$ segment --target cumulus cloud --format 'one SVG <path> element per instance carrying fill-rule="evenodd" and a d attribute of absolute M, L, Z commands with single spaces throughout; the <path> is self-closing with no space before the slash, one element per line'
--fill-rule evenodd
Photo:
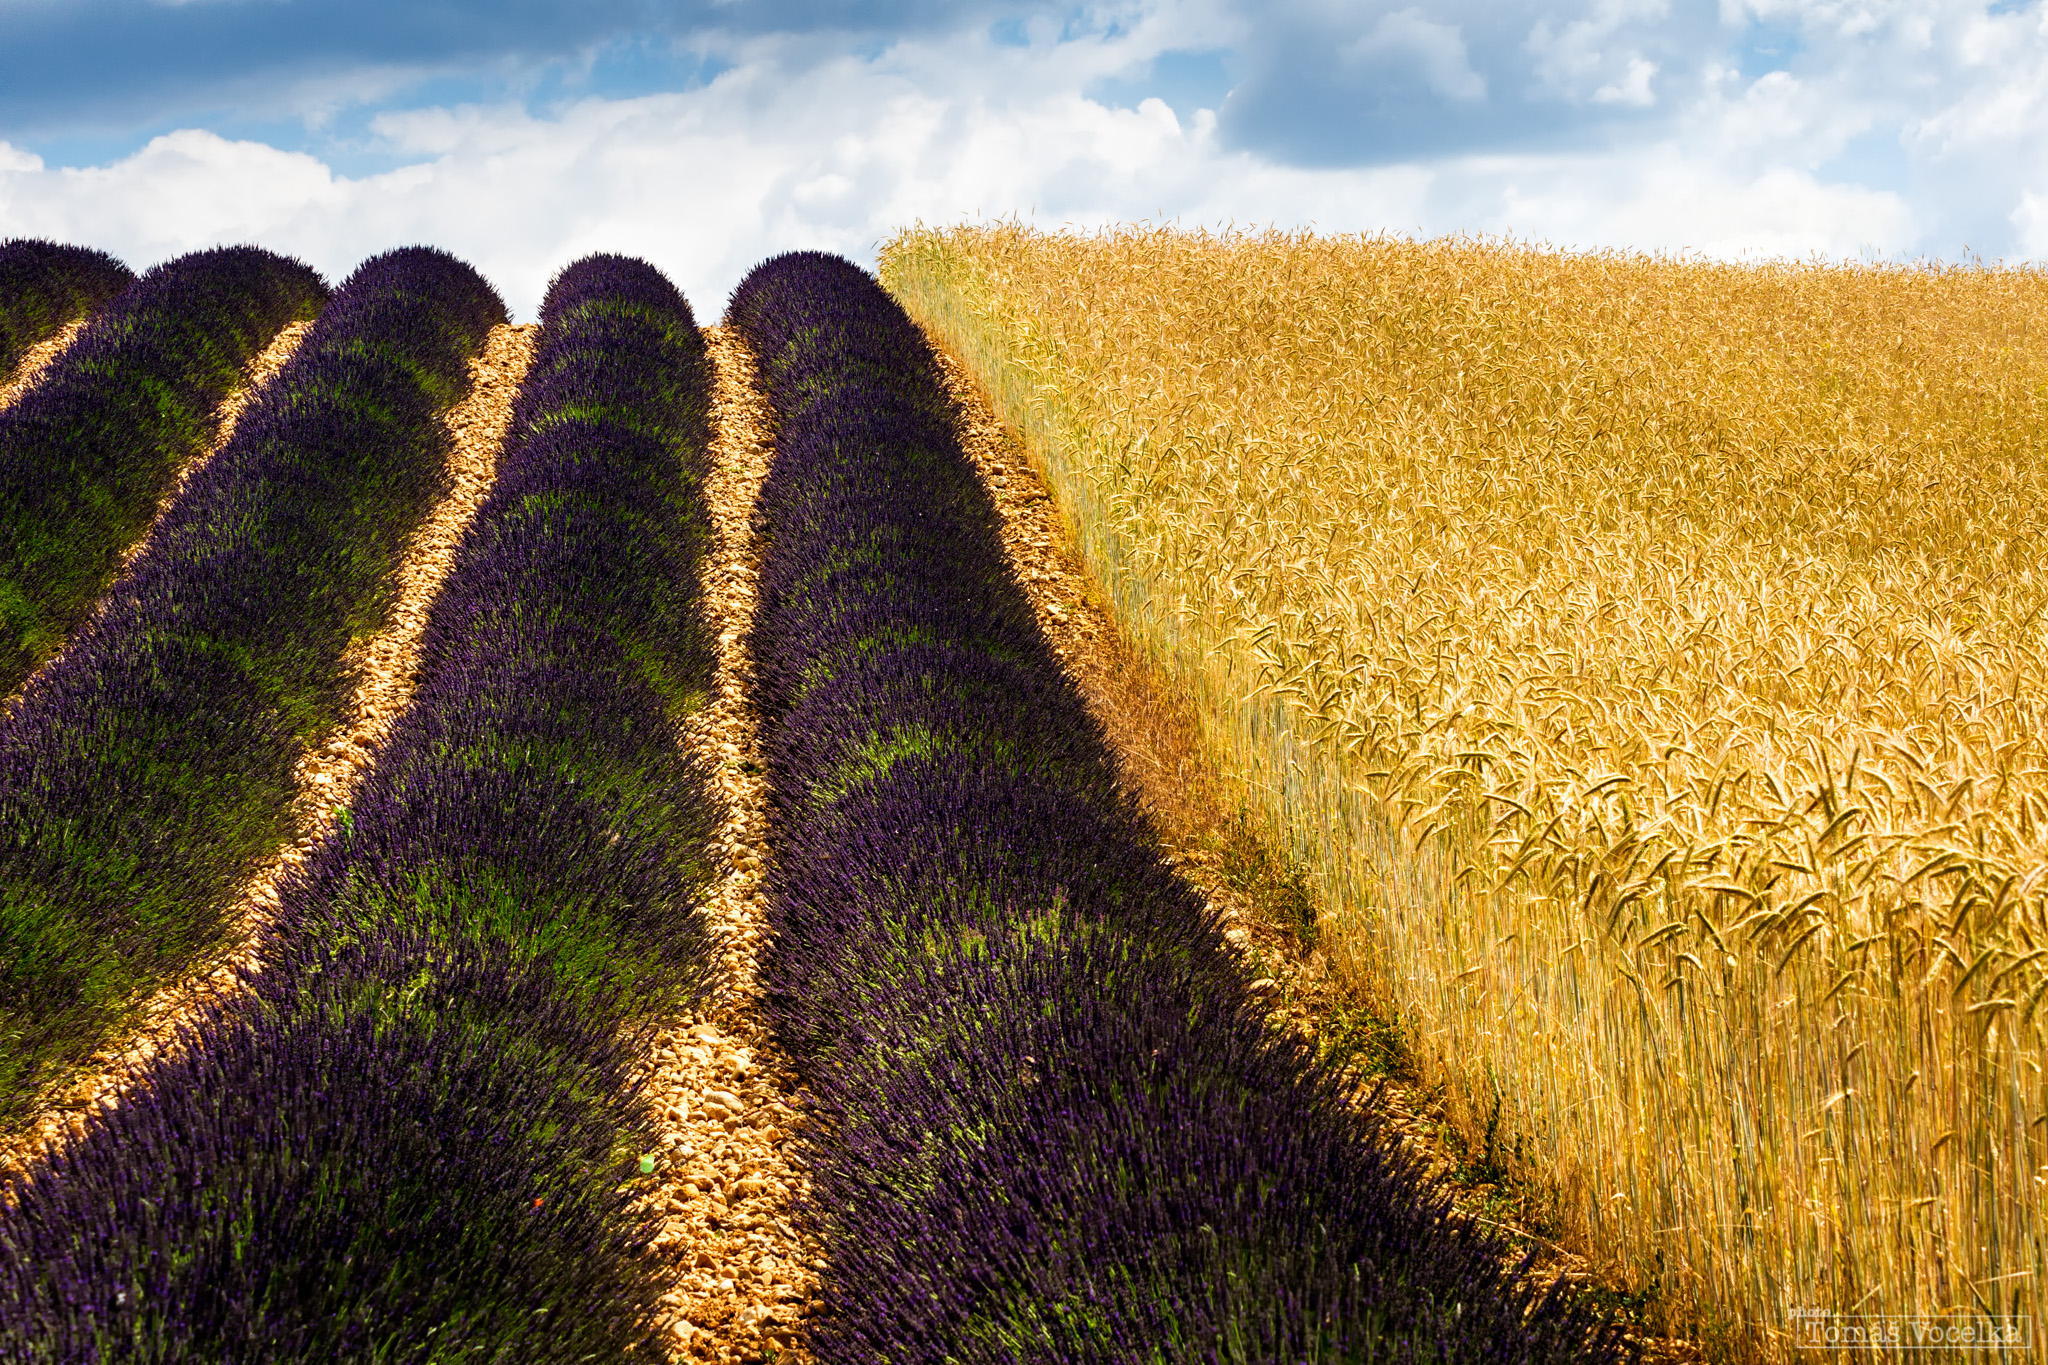
<path fill-rule="evenodd" d="M 1531 60 L 1530 73 L 1538 90 L 1567 103 L 1647 106 L 1656 102 L 1652 85 L 1663 63 L 1649 54 L 1655 50 L 1667 61 L 1672 57 L 1672 38 L 1696 34 L 1705 26 L 1706 6 L 1692 6 L 1683 20 L 1674 15 L 1669 0 L 1598 0 L 1580 13 L 1566 17 L 1543 14 L 1530 26 L 1522 45 Z"/>
<path fill-rule="evenodd" d="M 1324 49 L 1329 70 L 1401 66 L 1407 99 L 1488 115 L 1538 99 L 1587 111 L 1575 135 L 1533 140 L 1466 129 L 1459 144 L 1368 160 L 1286 157 L 1245 136 L 1240 95 L 1264 78 L 1248 58 L 1214 107 L 1144 97 L 1142 78 L 1165 55 L 1194 46 L 1248 53 L 1239 0 L 1125 0 L 1085 22 L 929 33 L 856 54 L 767 34 L 734 44 L 729 69 L 695 88 L 632 98 L 591 97 L 541 110 L 513 101 L 385 113 L 367 125 L 384 173 L 344 175 L 332 157 L 187 128 L 95 168 L 50 167 L 22 147 L 0 143 L 0 234 L 33 233 L 105 245 L 139 265 L 215 241 L 254 240 L 299 254 L 336 277 L 376 250 L 417 240 L 442 244 L 476 262 L 529 317 L 552 271 L 584 251 L 621 249 L 654 259 L 712 316 L 746 268 L 775 251 L 818 246 L 865 260 L 902 224 L 1006 217 L 1089 226 L 1125 220 L 1511 235 L 1578 247 L 1637 247 L 1741 255 L 2048 254 L 2047 33 L 2039 16 L 1930 0 L 1919 24 L 1895 16 L 1873 29 L 1850 4 L 1755 0 L 1711 21 L 1733 32 L 1765 21 L 1794 36 L 1776 69 L 1750 70 L 1729 50 L 1675 62 L 1666 43 L 1637 40 L 1655 20 L 1651 0 L 1595 0 L 1573 20 L 1490 27 L 1448 5 L 1387 6 Z M 1292 0 L 1294 21 L 1333 28 L 1341 0 Z M 1918 83 L 1900 72 L 1930 65 L 1946 75 Z M 1084 93 L 1121 80 L 1117 98 Z"/>
<path fill-rule="evenodd" d="M 662 263 L 715 313 L 742 270 L 772 250 L 815 245 L 867 258 L 890 225 L 925 218 L 1034 213 L 1105 222 L 1150 185 L 1166 205 L 1187 199 L 1191 133 L 1163 103 L 1115 110 L 1056 87 L 985 96 L 956 73 L 952 90 L 933 89 L 946 61 L 930 51 L 916 59 L 874 64 L 846 56 L 795 74 L 768 59 L 736 69 L 695 91 L 623 100 L 586 99 L 548 116 L 491 106 L 387 115 L 372 125 L 385 146 L 416 160 L 387 174 L 344 178 L 312 156 L 191 130 L 159 138 L 117 164 L 87 170 L 48 167 L 16 150 L 0 154 L 0 230 L 99 242 L 141 262 L 217 240 L 251 239 L 300 254 L 333 275 L 380 245 L 430 240 L 477 260 L 520 307 L 530 311 L 550 271 L 584 250 L 627 249 Z"/>
<path fill-rule="evenodd" d="M 0 133 L 12 136 L 191 112 L 231 110 L 299 114 L 327 107 L 338 87 L 386 93 L 438 73 L 479 67 L 509 73 L 523 63 L 561 61 L 625 36 L 696 41 L 772 33 L 903 34 L 978 22 L 1029 6 L 1018 0 L 600 0 L 150 0 L 10 0 L 0 8 Z"/>
<path fill-rule="evenodd" d="M 1492 212 L 1516 233 L 1535 239 L 1598 246 L 1753 259 L 1822 256 L 1833 258 L 1894 257 L 1912 249 L 1918 226 L 1911 206 L 1895 192 L 1825 182 L 1807 172 L 1781 167 L 1750 175 L 1668 156 L 1669 149 L 1653 149 L 1642 163 L 1621 167 L 1585 167 L 1548 185 L 1533 179 L 1511 186 Z"/>
<path fill-rule="evenodd" d="M 1460 27 L 1429 19 L 1418 9 L 1408 8 L 1382 15 L 1364 35 L 1339 49 L 1339 64 L 1376 71 L 1409 67 L 1432 93 L 1444 99 L 1463 101 L 1483 99 L 1487 89 L 1486 79 L 1472 68 Z"/>
<path fill-rule="evenodd" d="M 1653 133 L 1699 87 L 1713 53 L 1728 40 L 1717 4 L 1706 0 L 1439 0 L 1420 7 L 1387 0 L 1337 4 L 1327 0 L 1242 0 L 1239 41 L 1249 72 L 1222 109 L 1223 129 L 1233 145 L 1300 165 L 1366 165 L 1484 151 L 1554 149 L 1629 126 Z"/>

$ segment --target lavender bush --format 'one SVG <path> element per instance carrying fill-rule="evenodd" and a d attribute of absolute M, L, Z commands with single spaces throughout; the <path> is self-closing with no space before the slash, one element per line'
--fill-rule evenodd
<path fill-rule="evenodd" d="M 127 546 L 141 533 L 178 467 L 213 440 L 216 404 L 241 380 L 244 367 L 287 322 L 312 316 L 327 295 L 320 277 L 301 263 L 248 246 L 196 252 L 153 268 L 98 313 L 34 388 L 0 414 L 0 634 L 0 693 L 10 692 L 57 646 L 103 592 Z"/>
<path fill-rule="evenodd" d="M 351 277 L 224 450 L 192 479 L 142 558 L 71 647 L 37 676 L 0 729 L 0 1121 L 15 1116 L 118 1026 L 133 996 L 182 968 L 220 935 L 223 909 L 248 871 L 286 837 L 295 763 L 311 739 L 337 721 L 346 690 L 342 651 L 381 619 L 404 540 L 444 488 L 447 437 L 439 415 L 465 391 L 467 359 L 504 308 L 471 269 L 440 252 L 413 248 L 370 260 Z"/>
<path fill-rule="evenodd" d="M 713 820 L 703 774 L 677 745 L 675 727 L 708 693 L 712 658 L 697 609 L 708 376 L 702 343 L 683 298 L 645 263 L 596 256 L 557 277 L 499 474 L 429 620 L 419 692 L 340 826 L 286 890 L 277 954 L 248 997 L 210 1014 L 185 1058 L 156 1069 L 139 1098 L 101 1118 L 23 1189 L 17 1214 L 0 1223 L 0 1358 L 37 1362 L 567 1362 L 647 1360 L 649 1322 L 663 1284 L 636 1251 L 648 1232 L 629 1209 L 640 1166 L 631 1070 L 647 1024 L 702 989 L 709 953 L 698 911 Z"/>
<path fill-rule="evenodd" d="M 779 417 L 778 449 L 757 516 L 766 550 L 755 639 L 779 832 L 766 973 L 773 1016 L 824 1118 L 810 1147 L 815 1221 L 832 1266 L 813 1346 L 823 1362 L 1235 1362 L 1599 1360 L 1621 1354 L 1609 1334 L 1555 1293 L 1530 1289 L 1495 1241 L 1449 1214 L 1447 1196 L 1341 1102 L 1340 1079 L 1303 1044 L 1268 1027 L 1198 898 L 1173 875 L 1115 779 L 1107 750 L 1004 567 L 993 510 L 958 442 L 935 362 L 914 326 L 870 277 L 842 259 L 805 252 L 769 260 L 739 287 L 729 317 L 753 346 Z"/>
<path fill-rule="evenodd" d="M 12 371 L 30 348 L 55 332 L 62 324 L 88 316 L 127 287 L 134 279 L 131 269 L 101 250 L 35 239 L 0 240 L 0 377 Z"/>

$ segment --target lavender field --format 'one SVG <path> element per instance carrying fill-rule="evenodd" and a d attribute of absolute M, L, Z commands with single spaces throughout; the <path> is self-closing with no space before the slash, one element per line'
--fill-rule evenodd
<path fill-rule="evenodd" d="M 1644 1344 L 1626 1318 L 1459 1203 L 1448 1175 L 1386 1121 L 1354 1055 L 1289 1026 L 1213 901 L 1164 853 L 1113 737 L 1043 627 L 1044 602 L 1006 556 L 1007 513 L 967 450 L 943 359 L 874 278 L 838 256 L 777 255 L 748 275 L 713 328 L 645 261 L 592 255 L 556 275 L 537 326 L 512 326 L 493 287 L 450 254 L 414 247 L 372 258 L 332 289 L 303 265 L 250 248 L 187 256 L 133 278 L 96 252 L 19 241 L 0 246 L 0 522 L 0 661 L 11 661 L 0 762 L 0 1357 L 23 1361 L 1503 1362 L 1630 1359 Z"/>

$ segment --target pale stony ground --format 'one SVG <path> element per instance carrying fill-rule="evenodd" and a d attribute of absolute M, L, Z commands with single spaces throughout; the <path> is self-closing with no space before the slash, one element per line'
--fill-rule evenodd
<path fill-rule="evenodd" d="M 83 329 L 87 320 L 80 318 L 64 324 L 52 335 L 28 348 L 9 375 L 0 381 L 0 410 L 13 403 L 37 381 L 59 355 L 69 347 Z"/>
<path fill-rule="evenodd" d="M 672 1361 L 808 1363 L 801 1330 L 817 1285 L 818 1249 L 792 1226 L 788 1212 L 804 1190 L 802 1173 L 793 1163 L 801 1115 L 796 1079 L 762 1019 L 756 957 L 764 931 L 768 812 L 747 646 L 756 600 L 757 563 L 750 518 L 770 457 L 771 414 L 755 382 L 752 358 L 736 333 L 717 327 L 704 330 L 714 365 L 713 440 L 706 491 L 714 537 L 704 570 L 704 601 L 718 656 L 713 700 L 689 728 L 683 740 L 706 761 L 726 813 L 716 841 L 723 868 L 706 905 L 718 949 L 719 985 L 698 1011 L 671 1020 L 654 1043 L 645 1081 L 658 1175 L 642 1206 L 663 1216 L 649 1253 L 677 1277 L 675 1288 L 663 1299 L 662 1339 Z"/>
<path fill-rule="evenodd" d="M 210 443 L 183 462 L 163 491 L 142 534 L 121 553 L 109 590 L 128 576 L 147 547 L 152 543 L 168 510 L 198 470 L 206 466 L 230 440 L 246 407 L 272 380 L 297 349 L 312 323 L 300 321 L 286 324 L 265 348 L 245 365 L 245 379 L 224 398 L 215 410 L 216 434 Z M 108 594 L 103 594 L 100 602 L 71 636 L 77 639 L 98 617 Z M 0 719 L 10 713 L 27 687 L 27 682 L 0 704 Z M 62 646 L 38 667 L 37 672 L 46 670 L 65 654 Z M 57 350 L 49 352 L 35 377 L 55 358 Z M 36 357 L 35 350 L 22 362 L 25 370 Z M 54 337 L 40 345 L 53 346 L 59 338 Z M 83 324 L 71 324 L 73 336 Z"/>
<path fill-rule="evenodd" d="M 518 384 L 531 360 L 536 327 L 503 325 L 494 328 L 471 366 L 471 391 L 444 419 L 452 437 L 449 465 L 452 487 L 409 540 L 394 580 L 394 600 L 380 629 L 353 648 L 345 661 L 353 681 L 341 723 L 299 761 L 294 806 L 295 838 L 254 871 L 227 912 L 223 945 L 190 973 L 141 1002 L 131 1028 L 93 1057 L 80 1078 L 56 1091 L 24 1128 L 0 1137 L 0 1191 L 11 1190 L 30 1167 L 68 1134 L 81 1131 L 95 1109 L 115 1106 L 137 1085 L 152 1059 L 190 1038 L 186 1030 L 206 1004 L 230 994 L 261 965 L 263 939 L 278 909 L 278 887 L 328 832 L 412 694 L 416 683 L 419 643 L 431 605 L 448 575 L 457 546 L 491 486 Z M 224 443 L 254 384 L 224 404 L 223 434 L 213 449 Z M 275 343 L 251 370 L 267 378 L 284 362 Z M 293 347 L 309 323 L 288 326 Z"/>
<path fill-rule="evenodd" d="M 1082 566 L 1060 512 L 1017 436 L 1004 426 L 975 379 L 928 334 L 956 409 L 960 440 L 996 504 L 1006 556 L 1061 664 L 1109 739 L 1123 781 L 1152 817 L 1170 861 L 1222 920 L 1226 939 L 1262 974 L 1253 981 L 1277 1025 L 1314 1041 L 1342 999 L 1321 952 L 1302 952 L 1299 940 L 1229 881 L 1217 837 L 1227 825 L 1224 801 L 1202 755 L 1193 720 L 1119 631 L 1100 590 Z M 1538 1235 L 1529 1225 L 1536 1211 L 1525 1193 L 1453 1180 L 1454 1205 L 1462 1216 L 1512 1234 L 1519 1250 L 1533 1245 L 1539 1256 L 1528 1272 L 1541 1284 L 1560 1278 L 1586 1288 L 1601 1283 L 1585 1258 Z M 1433 1174 L 1450 1176 L 1467 1163 L 1446 1135 L 1439 1104 L 1425 1087 L 1404 1079 L 1385 1079 L 1353 1092 L 1352 1102 L 1361 1110 L 1370 1102 L 1376 1118 Z M 1636 1334 L 1636 1345 L 1656 1365 L 1693 1365 L 1704 1358 L 1693 1344 Z"/>

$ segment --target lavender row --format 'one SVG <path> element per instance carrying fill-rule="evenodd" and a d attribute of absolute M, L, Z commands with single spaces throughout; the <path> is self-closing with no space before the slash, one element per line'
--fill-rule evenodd
<path fill-rule="evenodd" d="M 806 253 L 772 259 L 742 283 L 730 315 L 756 351 L 779 419 L 777 453 L 758 512 L 766 549 L 756 637 L 779 830 L 767 975 L 773 1016 L 822 1112 L 811 1157 L 817 1219 L 833 1269 L 813 1347 L 824 1362 L 1246 1362 L 1601 1359 L 1615 1349 L 1583 1314 L 1502 1270 L 1502 1248 L 1448 1214 L 1446 1196 L 1342 1104 L 1338 1077 L 1266 1023 L 1198 897 L 1172 874 L 1115 778 L 1107 750 L 1006 571 L 992 507 L 958 444 L 935 362 L 917 330 L 872 279 L 841 259 Z"/>
<path fill-rule="evenodd" d="M 567 269 L 549 291 L 538 348 L 497 478 L 428 622 L 420 689 L 342 825 L 286 890 L 278 956 L 242 1001 L 205 1020 L 198 1045 L 51 1163 L 0 1227 L 0 1358 L 35 1362 L 391 1360 L 565 1362 L 647 1359 L 649 1324 L 664 1283 L 636 1253 L 651 1231 L 629 1207 L 641 1171 L 632 1070 L 649 1020 L 701 991 L 709 952 L 698 910 L 712 821 L 704 775 L 678 748 L 675 728 L 708 694 L 711 659 L 695 596 L 707 521 L 701 498 L 709 383 L 702 343 L 683 299 L 651 266 L 600 256 Z"/>
<path fill-rule="evenodd" d="M 414 248 L 372 259 L 348 280 L 219 455 L 196 474 L 165 516 L 145 553 L 69 648 L 34 678 L 0 730 L 0 1120 L 15 1117 L 121 1024 L 132 998 L 179 971 L 219 939 L 228 902 L 254 865 L 287 838 L 297 760 L 312 740 L 339 720 L 346 687 L 343 651 L 381 622 L 406 538 L 446 487 L 447 434 L 439 418 L 466 390 L 468 360 L 504 307 L 474 271 L 442 253 Z"/>
<path fill-rule="evenodd" d="M 324 282 L 304 264 L 253 248 L 237 247 L 193 253 L 152 269 L 97 314 L 33 389 L 0 414 L 0 692 L 10 692 L 57 647 L 106 588 L 125 549 L 140 535 L 177 470 L 215 437 L 215 407 L 243 377 L 244 367 L 290 321 L 311 317 L 327 296 Z"/>
<path fill-rule="evenodd" d="M 129 287 L 135 276 L 125 264 L 98 250 L 35 239 L 0 240 L 0 378 L 13 371 L 30 348 L 55 333 L 62 325 L 88 315 Z"/>

